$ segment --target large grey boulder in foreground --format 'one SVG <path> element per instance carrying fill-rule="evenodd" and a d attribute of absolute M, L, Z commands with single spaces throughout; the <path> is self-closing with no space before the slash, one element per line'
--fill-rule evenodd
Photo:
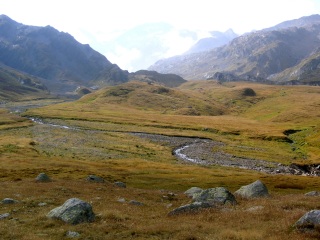
<path fill-rule="evenodd" d="M 320 226 L 320 210 L 311 210 L 304 215 L 296 222 L 294 226 L 299 229 L 301 230 L 308 229 L 313 229 Z"/>
<path fill-rule="evenodd" d="M 218 205 L 228 204 L 227 203 L 234 205 L 236 204 L 236 200 L 233 194 L 227 189 L 223 187 L 219 187 L 215 188 L 210 188 L 202 191 L 193 195 L 193 201 L 196 202 L 203 202 Z"/>
<path fill-rule="evenodd" d="M 92 210 L 92 206 L 88 203 L 81 200 L 77 198 L 72 198 L 68 200 L 61 206 L 51 210 L 47 215 L 47 217 L 55 219 L 59 219 L 67 223 L 75 225 L 84 222 L 93 222 L 95 218 L 95 215 Z"/>
<path fill-rule="evenodd" d="M 264 197 L 269 196 L 268 190 L 266 186 L 259 180 L 255 181 L 255 182 L 245 186 L 243 186 L 234 193 L 236 195 L 240 196 L 244 198 L 253 198 Z"/>

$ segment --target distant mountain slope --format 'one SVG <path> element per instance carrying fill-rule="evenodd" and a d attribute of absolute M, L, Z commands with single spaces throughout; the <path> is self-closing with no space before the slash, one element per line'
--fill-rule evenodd
<path fill-rule="evenodd" d="M 238 36 L 238 35 L 234 33 L 232 29 L 230 29 L 225 32 L 214 31 L 210 32 L 211 36 L 206 38 L 201 39 L 186 52 L 185 54 L 189 54 L 202 52 L 211 50 L 218 47 L 225 45 Z"/>
<path fill-rule="evenodd" d="M 155 71 L 139 70 L 139 71 L 132 73 L 129 74 L 129 79 L 132 80 L 136 80 L 151 83 L 155 83 L 169 87 L 177 87 L 186 82 L 183 78 L 175 74 L 161 74 Z"/>
<path fill-rule="evenodd" d="M 48 91 L 44 85 L 42 84 L 40 80 L 33 76 L 23 73 L 11 68 L 4 65 L 0 64 L 0 100 L 5 101 L 11 100 L 15 100 L 32 99 L 44 97 L 48 95 Z"/>
<path fill-rule="evenodd" d="M 316 85 L 320 85 L 320 49 L 319 49 L 313 53 L 309 56 L 304 59 L 297 65 L 293 67 L 285 69 L 285 70 L 279 73 L 269 76 L 268 80 L 275 80 L 279 82 L 288 82 L 292 84 L 303 84 Z"/>
<path fill-rule="evenodd" d="M 217 72 L 223 75 L 234 76 L 239 79 L 245 80 L 264 81 L 270 76 L 283 71 L 288 68 L 291 68 L 299 64 L 320 46 L 320 41 L 319 37 L 320 33 L 319 15 L 312 15 L 312 16 L 286 23 L 279 26 L 280 30 L 265 31 L 265 30 L 255 32 L 238 37 L 225 46 L 206 52 L 183 55 L 161 60 L 152 65 L 149 69 L 164 73 L 175 73 L 187 79 L 213 79 Z M 298 26 L 303 25 L 303 27 L 293 27 L 296 23 Z M 291 26 L 288 28 L 282 28 L 285 26 Z M 272 78 L 273 82 L 278 79 Z"/>
<path fill-rule="evenodd" d="M 50 26 L 42 27 L 28 26 L 16 22 L 4 15 L 0 15 L 0 62 L 11 67 L 48 80 L 46 83 L 51 91 L 55 92 L 64 92 L 69 91 L 79 85 L 91 85 L 90 81 L 98 81 L 99 84 L 112 84 L 127 81 L 127 72 L 122 70 L 116 65 L 112 64 L 102 55 L 94 50 L 88 45 L 79 44 L 70 34 L 60 32 Z"/>

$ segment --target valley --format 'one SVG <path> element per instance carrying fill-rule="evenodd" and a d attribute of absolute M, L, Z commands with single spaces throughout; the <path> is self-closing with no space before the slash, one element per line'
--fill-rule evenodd
<path fill-rule="evenodd" d="M 320 91 L 318 87 L 304 86 L 280 86 L 243 82 L 220 83 L 212 80 L 208 81 L 189 81 L 175 88 L 140 82 L 132 82 L 99 90 L 74 101 L 59 99 L 47 99 L 6 103 L 1 105 L 0 146 L 2 198 L 9 197 L 16 198 L 20 202 L 13 205 L 0 205 L 2 212 L 8 212 L 13 216 L 0 222 L 3 239 L 41 239 L 45 236 L 51 239 L 62 239 L 66 231 L 78 231 L 83 239 L 113 239 L 117 238 L 154 239 L 214 239 L 284 239 L 288 234 L 296 239 L 317 238 L 318 232 L 300 233 L 291 226 L 304 212 L 318 207 L 317 197 L 304 196 L 307 192 L 319 189 L 320 179 L 304 171 L 296 174 L 275 169 L 295 164 L 300 167 L 319 163 L 319 114 Z M 204 188 L 225 187 L 232 191 L 258 179 L 265 183 L 271 194 L 270 198 L 245 199 L 237 198 L 238 203 L 234 208 L 211 209 L 181 216 L 167 217 L 171 210 L 191 201 L 182 193 L 193 186 Z M 45 218 L 46 212 L 71 197 L 76 197 L 90 201 L 98 215 L 96 220 L 85 228 L 83 224 L 73 226 Z M 41 171 L 47 173 L 54 181 L 47 183 L 36 183 L 34 179 Z M 90 183 L 85 180 L 90 174 L 104 178 L 106 183 Z M 188 158 L 206 162 L 206 164 L 190 162 L 178 157 L 177 149 Z M 117 180 L 127 183 L 127 188 L 121 189 L 112 186 Z M 131 198 L 144 203 L 141 207 L 131 206 L 128 202 Z M 258 164 L 249 168 L 241 167 L 241 161 Z M 249 212 L 251 206 L 260 206 L 258 211 Z M 128 199 L 125 203 L 119 202 L 120 198 Z M 43 201 L 47 205 L 38 207 Z M 189 231 L 198 225 L 197 230 Z M 230 164 L 221 164 L 228 160 Z M 264 166 L 270 170 L 262 170 Z M 258 217 L 261 221 L 253 221 Z"/>
<path fill-rule="evenodd" d="M 130 72 L 122 69 L 86 44 L 81 43 L 68 33 L 59 31 L 51 26 L 41 27 L 25 25 L 17 22 L 4 15 L 0 16 L 0 238 L 29 240 L 52 239 L 171 239 L 184 240 L 207 239 L 227 240 L 268 239 L 320 239 L 320 211 L 312 211 L 320 208 L 320 121 L 319 50 L 320 16 L 316 14 L 281 23 L 273 27 L 237 36 L 231 29 L 225 32 L 213 31 L 194 45 L 184 54 L 160 60 L 145 70 Z M 118 39 L 134 43 L 136 39 L 145 51 L 161 49 L 162 40 L 155 38 L 173 29 L 166 24 L 167 31 L 162 32 L 162 24 L 147 24 L 140 34 L 121 34 Z M 80 203 L 92 212 L 81 212 L 75 221 L 67 221 L 79 210 L 77 205 L 71 206 L 71 213 L 64 209 L 64 203 Z M 316 223 L 297 226 L 299 219 L 307 213 L 315 214 Z M 194 34 L 190 31 L 179 31 L 178 39 Z M 152 59 L 162 54 L 149 52 Z M 65 214 L 64 218 L 56 217 L 57 212 Z M 138 50 L 134 49 L 133 54 L 141 57 Z"/>

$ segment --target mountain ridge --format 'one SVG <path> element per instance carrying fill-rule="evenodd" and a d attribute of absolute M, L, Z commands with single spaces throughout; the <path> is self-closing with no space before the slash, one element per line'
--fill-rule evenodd
<path fill-rule="evenodd" d="M 304 59 L 310 55 L 320 45 L 320 41 L 318 37 L 320 33 L 319 15 L 311 15 L 313 16 L 287 22 L 276 26 L 291 26 L 277 30 L 265 30 L 257 31 L 240 36 L 234 39 L 228 44 L 210 51 L 185 55 L 175 56 L 171 58 L 160 60 L 148 68 L 163 73 L 175 73 L 189 80 L 206 79 L 212 79 L 218 71 L 220 74 L 232 74 L 238 78 L 233 80 L 267 81 L 271 76 L 298 65 Z M 293 27 L 294 24 L 303 25 L 303 27 Z M 270 78 L 274 82 L 279 82 L 274 78 Z M 307 78 L 302 83 L 308 84 Z M 316 19 L 315 23 L 312 19 Z"/>

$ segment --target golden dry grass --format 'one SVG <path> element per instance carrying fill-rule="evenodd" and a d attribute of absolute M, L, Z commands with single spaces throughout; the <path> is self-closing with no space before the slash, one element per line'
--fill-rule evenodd
<path fill-rule="evenodd" d="M 10 219 L 0 220 L 0 232 L 2 239 L 63 239 L 67 230 L 81 232 L 81 239 L 289 239 L 316 239 L 320 237 L 319 233 L 302 233 L 295 231 L 292 225 L 308 210 L 319 208 L 319 197 L 305 197 L 303 193 L 320 189 L 320 179 L 316 177 L 281 175 L 271 175 L 248 170 L 215 166 L 197 166 L 177 160 L 172 154 L 172 147 L 128 134 L 128 132 L 145 132 L 179 136 L 195 136 L 209 138 L 227 143 L 220 150 L 239 156 L 256 158 L 288 164 L 295 162 L 318 163 L 320 155 L 318 105 L 320 89 L 312 87 L 269 86 L 249 83 L 235 83 L 219 84 L 213 81 L 187 82 L 167 95 L 149 101 L 147 109 L 143 109 L 143 101 L 148 95 L 141 98 L 137 96 L 104 98 L 100 93 L 86 96 L 77 102 L 59 104 L 28 110 L 25 114 L 45 118 L 52 123 L 80 127 L 87 130 L 70 130 L 34 124 L 27 120 L 11 114 L 4 110 L 0 111 L 0 136 L 0 198 L 11 197 L 21 202 L 14 205 L 0 205 L 0 214 L 10 212 Z M 271 194 L 271 198 L 250 200 L 238 199 L 239 203 L 235 208 L 207 210 L 196 214 L 167 217 L 168 212 L 174 208 L 190 202 L 182 193 L 193 185 L 204 188 L 224 186 L 233 191 L 258 179 L 262 180 L 267 186 Z M 72 226 L 45 218 L 47 212 L 72 197 L 77 197 L 92 203 L 97 218 L 94 223 Z M 205 115 L 205 103 L 208 99 L 225 113 L 220 116 Z M 192 98 L 187 101 L 201 112 L 201 116 L 177 115 L 184 111 L 186 96 Z M 41 172 L 45 172 L 55 180 L 50 183 L 35 183 L 34 178 Z M 84 179 L 90 174 L 95 174 L 107 180 L 104 184 L 87 183 Z M 242 96 L 243 88 L 251 88 L 258 94 L 254 97 Z M 124 189 L 112 187 L 115 181 L 127 182 L 128 188 Z M 142 202 L 146 205 L 141 207 L 127 204 L 132 199 Z M 171 191 L 178 196 L 170 201 L 162 197 Z M 173 97 L 179 109 L 166 109 Z M 302 130 L 287 137 L 283 132 L 289 129 Z M 126 203 L 117 202 L 118 198 L 126 198 Z M 134 91 L 142 95 L 143 88 Z M 42 202 L 46 202 L 47 206 L 37 206 Z M 153 91 L 154 86 L 145 85 Z M 288 137 L 295 143 L 287 142 Z M 106 95 L 108 90 L 101 90 Z M 161 106 L 157 101 L 164 101 Z"/>

